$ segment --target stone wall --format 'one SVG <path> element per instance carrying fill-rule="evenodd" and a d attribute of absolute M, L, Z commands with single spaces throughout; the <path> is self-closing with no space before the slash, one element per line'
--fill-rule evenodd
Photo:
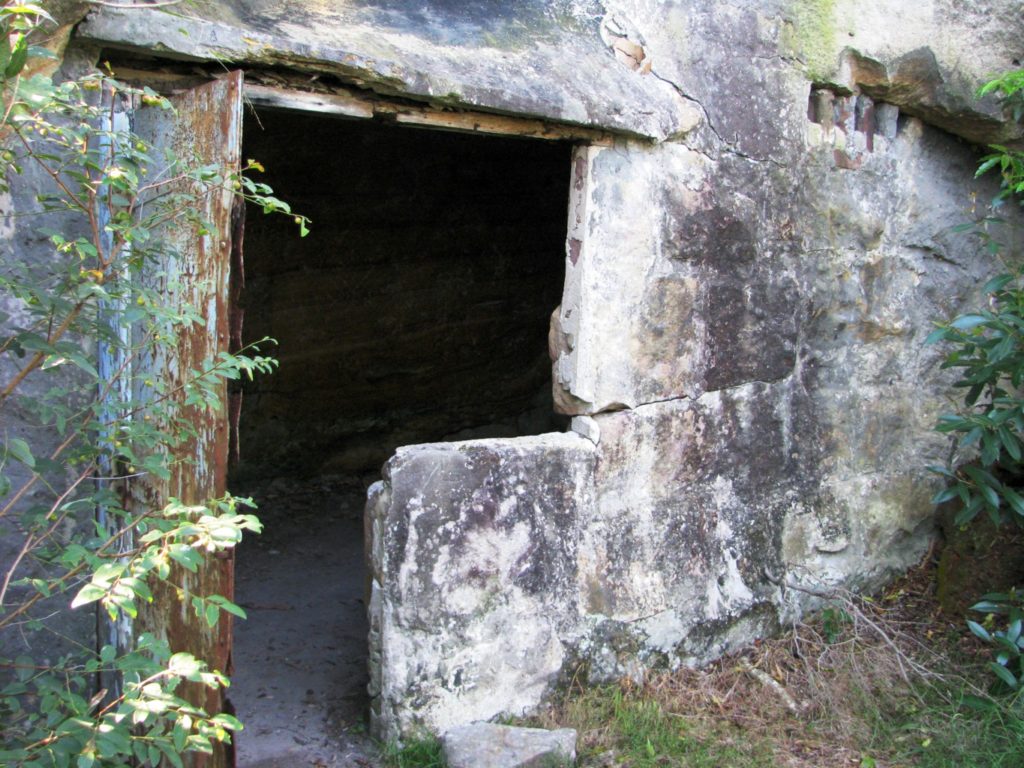
<path fill-rule="evenodd" d="M 530 698 L 570 677 L 606 680 L 657 666 L 697 665 L 776 629 L 808 607 L 807 595 L 786 586 L 875 588 L 917 561 L 933 540 L 932 479 L 923 467 L 940 459 L 947 445 L 930 431 L 950 383 L 938 370 L 940 351 L 922 346 L 933 319 L 949 317 L 973 299 L 988 263 L 969 236 L 953 234 L 951 225 L 970 219 L 995 192 L 993 180 L 973 180 L 978 150 L 943 129 L 962 124 L 966 136 L 1014 133 L 991 112 L 964 117 L 970 99 L 929 90 L 953 64 L 918 53 L 935 65 L 916 72 L 889 47 L 899 78 L 918 77 L 918 94 L 886 83 L 860 88 L 848 53 L 835 52 L 834 80 L 813 78 L 794 55 L 794 22 L 748 7 L 699 11 L 679 5 L 637 4 L 604 23 L 650 58 L 650 72 L 701 98 L 704 120 L 687 138 L 655 145 L 625 138 L 608 147 L 579 147 L 574 155 L 565 290 L 550 334 L 557 405 L 595 445 L 584 462 L 570 446 L 548 461 L 594 468 L 577 476 L 568 536 L 576 542 L 573 552 L 558 552 L 559 609 L 523 608 L 523 633 L 555 630 L 557 654 L 525 654 L 504 646 L 507 606 L 465 579 L 466 567 L 502 572 L 502 550 L 471 550 L 456 564 L 430 561 L 430 588 L 416 590 L 415 604 L 428 600 L 439 615 L 424 627 L 432 642 L 412 641 L 398 617 L 425 551 L 390 533 L 438 497 L 421 486 L 403 451 L 392 460 L 383 489 L 371 499 L 370 514 L 397 527 L 377 530 L 380 640 L 379 732 L 390 735 L 528 709 L 522 698 L 488 699 L 484 691 L 514 688 Z M 466 470 L 459 483 L 498 508 L 520 498 Z M 465 521 L 440 526 L 428 549 L 452 547 L 474 526 Z M 455 593 L 475 611 L 469 624 L 448 602 Z M 451 659 L 463 660 L 457 685 L 447 676 Z"/>
<path fill-rule="evenodd" d="M 46 231 L 61 232 L 67 237 L 87 236 L 86 223 L 67 213 L 43 211 L 36 196 L 57 193 L 56 185 L 39 165 L 24 162 L 21 174 L 8 179 L 10 190 L 0 193 L 0 271 L 18 281 L 18 270 L 24 268 L 43 286 L 60 280 L 65 256 L 56 254 Z M 87 381 L 74 365 L 58 365 L 25 378 L 0 408 L 0 460 L 12 491 L 0 500 L 3 506 L 34 476 L 24 465 L 4 456 L 8 440 L 23 439 L 30 445 L 36 457 L 51 455 L 64 439 L 52 429 L 41 429 L 37 399 L 53 387 L 79 393 Z M 68 596 L 56 595 L 37 602 L 26 616 L 44 623 L 47 631 L 25 632 L 17 625 L 0 634 L 0 656 L 11 658 L 30 653 L 42 663 L 56 660 L 84 645 L 95 645 L 96 617 L 94 610 L 67 611 Z M 7 569 L 18 562 L 5 603 L 7 609 L 35 591 L 18 580 L 43 577 L 54 572 L 51 565 L 21 552 L 27 536 L 20 518 L 34 507 L 48 508 L 55 500 L 56 488 L 64 489 L 70 480 L 55 470 L 40 482 L 36 482 L 0 520 L 0 579 L 7 575 Z M 79 50 L 63 51 L 74 22 L 86 11 L 82 3 L 56 2 L 49 9 L 59 25 L 45 42 L 58 57 L 33 63 L 33 68 L 60 77 L 75 77 L 93 65 Z M 10 292 L 0 290 L 0 339 L 5 339 L 11 329 L 31 327 L 36 320 L 22 301 Z M 93 535 L 93 512 L 84 510 L 75 518 L 69 516 L 54 533 L 60 541 Z M 9 351 L 0 356 L 0 387 L 6 386 L 19 372 L 26 358 Z M 0 671 L 0 679 L 13 673 L 7 669 Z"/>
<path fill-rule="evenodd" d="M 974 180 L 978 142 L 1019 139 L 1021 133 L 991 99 L 978 103 L 972 94 L 985 77 L 1018 63 L 1024 21 L 1014 0 L 876 0 L 670 1 L 475 3 L 198 3 L 197 5 L 194 19 L 103 10 L 78 30 L 88 41 L 202 60 L 227 59 L 252 67 L 285 67 L 392 97 L 604 128 L 616 136 L 607 146 L 579 146 L 573 157 L 564 292 L 550 331 L 557 408 L 573 418 L 574 434 L 402 448 L 392 458 L 369 503 L 375 710 L 378 732 L 388 736 L 528 710 L 573 674 L 599 679 L 708 660 L 779 626 L 807 607 L 806 597 L 784 585 L 875 587 L 914 562 L 932 542 L 931 479 L 923 469 L 947 448 L 929 429 L 949 392 L 938 349 L 922 347 L 929 323 L 971 305 L 990 262 L 971 239 L 950 229 L 975 215 L 996 190 L 992 179 Z"/>

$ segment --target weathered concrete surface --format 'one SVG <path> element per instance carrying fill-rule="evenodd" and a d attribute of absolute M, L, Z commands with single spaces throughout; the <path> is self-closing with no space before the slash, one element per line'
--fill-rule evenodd
<path fill-rule="evenodd" d="M 578 585 L 586 619 L 595 629 L 587 644 L 591 679 L 611 679 L 652 666 L 704 662 L 751 636 L 771 630 L 775 618 L 772 586 L 765 581 L 762 569 L 780 567 L 776 539 L 789 501 L 814 483 L 794 472 L 797 463 L 788 456 L 787 431 L 809 429 L 803 393 L 787 384 L 753 383 L 687 400 L 682 399 L 596 416 L 602 430 L 596 476 L 596 503 L 581 528 Z M 780 402 L 792 409 L 790 418 L 780 415 Z"/>
<path fill-rule="evenodd" d="M 190 20 L 99 11 L 81 30 L 87 39 L 193 57 L 294 67 L 386 93 L 459 106 L 538 116 L 610 129 L 623 135 L 613 146 L 576 148 L 564 292 L 550 332 L 557 402 L 581 434 L 401 448 L 371 496 L 368 517 L 372 568 L 371 661 L 375 727 L 384 737 L 529 710 L 572 672 L 598 679 L 706 660 L 783 623 L 807 606 L 803 596 L 779 584 L 872 588 L 914 561 L 931 543 L 933 482 L 922 468 L 944 458 L 948 446 L 929 430 L 949 393 L 950 378 L 937 369 L 942 351 L 921 345 L 932 321 L 969 307 L 991 263 L 974 240 L 950 228 L 981 213 L 995 191 L 993 180 L 973 180 L 978 153 L 966 143 L 1021 135 L 993 101 L 974 103 L 975 88 L 1018 57 L 1024 19 L 1012 0 L 901 0 L 626 1 L 597 3 L 411 3 L 378 1 L 343 4 L 210 3 Z"/>
<path fill-rule="evenodd" d="M 96 42 L 161 51 L 167 55 L 248 65 L 281 65 L 341 75 L 353 83 L 382 93 L 397 94 L 445 104 L 541 117 L 588 126 L 601 126 L 658 139 L 683 134 L 699 123 L 700 112 L 668 84 L 620 62 L 600 34 L 603 6 L 591 0 L 532 1 L 510 4 L 488 0 L 466 3 L 437 0 L 427 3 L 400 1 L 332 3 L 310 1 L 274 2 L 235 0 L 228 2 L 200 2 L 165 13 L 100 9 L 79 29 L 79 36 Z"/>
<path fill-rule="evenodd" d="M 809 24 L 809 9 L 821 4 L 803 1 L 803 24 L 798 14 L 792 39 L 793 47 L 801 50 L 817 80 L 841 83 L 887 101 L 950 132 L 980 143 L 1020 139 L 1023 128 L 1006 120 L 994 96 L 980 101 L 974 96 L 978 85 L 995 75 L 1013 68 L 1019 64 L 1022 15 L 1018 0 L 932 0 L 910 3 L 891 0 L 869 3 L 839 0 L 819 19 Z M 827 44 L 845 51 L 839 58 L 825 54 Z"/>
<path fill-rule="evenodd" d="M 11 177 L 9 191 L 0 193 L 0 270 L 16 284 L 28 274 L 42 286 L 53 286 L 66 267 L 64 255 L 56 253 L 45 231 L 58 231 L 70 238 L 88 236 L 87 223 L 63 212 L 42 212 L 36 195 L 59 193 L 49 176 L 35 163 L 22 160 L 23 174 Z M 0 498 L 0 506 L 6 505 L 33 475 L 27 467 L 4 456 L 7 440 L 25 439 L 36 456 L 51 456 L 65 438 L 53 429 L 39 426 L 47 420 L 38 407 L 51 388 L 65 389 L 74 399 L 89 395 L 88 381 L 75 366 L 66 364 L 52 366 L 27 376 L 0 408 L 0 452 L 3 474 L 11 481 L 11 494 Z M 40 663 L 55 662 L 81 644 L 94 645 L 96 620 L 94 610 L 66 610 L 71 597 L 60 593 L 37 603 L 28 616 L 43 623 L 48 631 L 23 632 L 17 624 L 0 633 L 0 657 L 12 658 L 31 653 Z M 40 578 L 53 573 L 52 565 L 36 559 L 31 551 L 23 559 L 21 549 L 27 537 L 20 517 L 34 507 L 49 508 L 74 476 L 55 471 L 46 482 L 37 483 L 0 520 L 0 580 L 13 568 L 12 585 L 5 598 L 4 610 L 9 610 L 34 591 L 29 586 L 17 584 L 19 579 Z M 0 340 L 17 331 L 34 327 L 40 320 L 13 290 L 0 291 Z M 72 24 L 84 10 L 82 3 L 60 2 L 49 8 L 59 25 L 43 43 L 61 53 Z M 60 541 L 91 535 L 94 514 L 89 509 L 77 519 L 68 518 L 54 533 Z M 0 354 L 0 387 L 6 386 L 18 373 L 26 361 L 9 349 Z M 82 62 L 71 55 L 58 63 L 47 59 L 34 71 L 43 72 L 60 63 L 63 76 L 72 77 L 81 72 Z M 0 144 L 8 139 L 0 130 Z M 11 673 L 2 669 L 0 677 Z"/>
<path fill-rule="evenodd" d="M 595 451 L 592 443 L 571 433 L 512 439 L 415 446 L 400 449 L 385 467 L 383 482 L 372 487 L 367 507 L 368 548 L 372 581 L 370 605 L 371 722 L 377 735 L 388 739 L 424 726 L 435 731 L 505 713 L 525 713 L 554 688 L 569 665 L 567 644 L 578 627 L 576 564 L 581 509 L 589 507 Z"/>
<path fill-rule="evenodd" d="M 652 57 L 652 75 L 672 83 L 701 106 L 718 140 L 753 158 L 774 157 L 779 143 L 795 137 L 801 107 L 797 92 L 809 82 L 834 83 L 884 99 L 955 134 L 981 143 L 1021 137 L 1022 129 L 1008 120 L 992 97 L 979 102 L 974 96 L 978 87 L 994 75 L 1017 66 L 1024 23 L 1017 0 L 926 0 L 910 3 L 903 0 L 748 0 L 708 3 L 690 0 L 657 3 L 646 0 L 611 0 L 605 4 L 613 16 L 627 20 Z"/>
<path fill-rule="evenodd" d="M 594 474 L 578 477 L 573 526 L 572 586 L 556 590 L 562 603 L 519 631 L 543 634 L 532 657 L 550 681 L 583 669 L 592 680 L 639 674 L 648 667 L 700 663 L 765 633 L 807 607 L 806 596 L 779 584 L 873 588 L 914 562 L 931 542 L 933 481 L 922 468 L 941 459 L 946 445 L 929 430 L 948 390 L 949 378 L 938 372 L 940 350 L 922 347 L 932 319 L 950 316 L 971 301 L 989 262 L 969 237 L 950 230 L 996 192 L 993 180 L 973 180 L 976 154 L 970 147 L 901 110 L 841 84 L 812 88 L 806 62 L 781 50 L 788 16 L 746 6 L 708 9 L 635 3 L 618 27 L 647 42 L 654 76 L 694 74 L 684 65 L 702 57 L 708 122 L 684 140 L 654 146 L 624 139 L 609 147 L 579 147 L 574 154 L 565 289 L 550 334 L 558 406 L 594 447 Z M 412 603 L 430 615 L 432 644 L 385 638 L 423 668 L 437 669 L 437 656 L 458 657 L 463 630 L 443 627 L 468 609 L 452 610 L 451 595 L 467 595 L 460 570 L 445 575 L 429 565 L 434 592 L 421 588 Z M 389 709 L 397 730 L 495 715 L 479 690 L 451 708 L 416 684 L 392 688 L 383 699 L 406 698 Z M 690 9 L 686 23 L 709 34 L 676 44 L 668 33 Z M 518 711 L 544 687 L 509 684 L 518 695 L 507 711 Z M 391 489 L 414 481 L 400 453 L 392 467 Z M 415 511 L 432 499 L 445 508 L 447 495 L 427 490 L 409 506 Z M 458 541 L 465 529 L 463 523 L 437 530 L 443 541 Z M 387 495 L 387 515 L 398 520 L 405 501 Z M 491 485 L 483 496 L 499 507 L 508 496 Z M 911 112 L 933 119 L 923 102 L 907 97 Z M 469 602 L 482 611 L 490 599 L 477 593 Z M 471 472 L 463 474 L 468 487 L 481 488 Z"/>
<path fill-rule="evenodd" d="M 560 729 L 549 731 L 543 729 L 516 727 L 486 723 L 476 723 L 454 728 L 446 732 L 441 740 L 447 768 L 479 768 L 484 765 L 490 768 L 553 768 L 574 765 L 577 734 L 574 729 Z"/>

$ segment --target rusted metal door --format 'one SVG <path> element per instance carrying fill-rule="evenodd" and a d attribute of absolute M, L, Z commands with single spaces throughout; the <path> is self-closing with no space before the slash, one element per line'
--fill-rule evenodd
<path fill-rule="evenodd" d="M 192 227 L 184 216 L 171 219 L 161 235 L 175 255 L 146 266 L 143 278 L 158 286 L 169 300 L 195 308 L 205 321 L 181 331 L 175 348 L 141 362 L 150 380 L 162 380 L 168 392 L 178 392 L 183 380 L 229 347 L 229 278 L 232 244 L 232 209 L 235 197 L 227 183 L 216 187 L 205 187 L 198 196 L 198 217 L 210 226 Z M 134 113 L 135 131 L 159 151 L 167 147 L 185 163 L 220 167 L 222 175 L 239 171 L 242 118 L 242 74 L 235 71 L 222 79 L 173 96 L 174 111 L 142 106 Z M 154 589 L 154 602 L 139 614 L 135 632 L 149 632 L 168 641 L 173 651 L 187 651 L 206 661 L 213 668 L 230 673 L 231 619 L 224 613 L 213 628 L 193 614 L 188 595 L 220 595 L 233 598 L 233 560 L 230 554 L 223 557 L 209 557 L 196 574 L 177 567 L 168 579 L 180 589 L 168 587 Z M 202 502 L 225 493 L 229 440 L 227 387 L 220 392 L 220 409 L 189 408 L 187 413 L 195 434 L 175 453 L 188 461 L 174 461 L 168 481 L 147 476 L 132 480 L 128 491 L 134 503 L 161 509 L 172 496 L 187 504 Z M 212 713 L 223 711 L 223 692 L 193 686 L 186 696 Z M 213 756 L 196 756 L 192 764 L 198 768 L 219 768 L 233 764 L 230 750 L 218 749 Z M 178 168 L 151 169 L 173 179 Z M 178 192 L 194 191 L 180 186 Z"/>

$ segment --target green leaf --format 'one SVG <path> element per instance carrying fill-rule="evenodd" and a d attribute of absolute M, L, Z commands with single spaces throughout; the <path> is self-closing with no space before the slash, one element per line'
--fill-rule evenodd
<path fill-rule="evenodd" d="M 1013 460 L 1020 461 L 1022 456 L 1019 439 L 1011 433 L 1007 427 L 1002 426 L 998 429 L 998 433 L 1001 443 Z"/>
<path fill-rule="evenodd" d="M 44 19 L 52 23 L 56 23 L 53 17 L 42 8 L 37 5 L 31 4 L 18 3 L 5 6 L 2 11 L 2 16 L 18 16 L 16 15 L 38 17 Z"/>
<path fill-rule="evenodd" d="M 983 504 L 982 500 L 980 496 L 973 496 L 968 504 L 956 514 L 954 521 L 956 525 L 961 526 L 965 525 L 974 519 L 980 510 Z"/>
<path fill-rule="evenodd" d="M 950 325 L 953 328 L 960 330 L 969 330 L 988 321 L 985 316 L 974 314 L 958 316 Z"/>
<path fill-rule="evenodd" d="M 989 668 L 1005 683 L 1013 690 L 1017 690 L 1019 687 L 1019 682 L 1011 671 L 995 662 L 989 662 Z"/>
<path fill-rule="evenodd" d="M 209 602 L 217 605 L 220 609 L 229 613 L 239 618 L 243 619 L 247 618 L 245 611 L 241 607 L 220 595 L 213 595 L 208 598 Z"/>
<path fill-rule="evenodd" d="M 28 42 L 27 37 L 23 34 L 19 34 L 14 37 L 15 42 L 11 52 L 9 60 L 3 71 L 4 78 L 9 80 L 15 78 L 22 70 L 27 62 L 28 54 Z"/>
<path fill-rule="evenodd" d="M 983 484 L 979 484 L 978 489 L 984 499 L 985 503 L 992 509 L 998 509 L 1001 505 L 1001 498 L 991 486 Z"/>
<path fill-rule="evenodd" d="M 1006 631 L 1006 637 L 1009 642 L 1016 644 L 1017 640 L 1021 637 L 1022 627 L 1022 619 L 1015 619 L 1009 626 Z"/>
<path fill-rule="evenodd" d="M 940 491 L 932 498 L 931 503 L 936 506 L 958 497 L 958 491 L 957 487 L 953 486 L 952 487 L 948 487 Z"/>
<path fill-rule="evenodd" d="M 980 427 L 975 427 L 969 431 L 961 441 L 961 446 L 966 447 L 972 445 L 980 440 L 984 432 L 983 428 L 979 426 Z"/>
<path fill-rule="evenodd" d="M 994 293 L 1004 288 L 1013 278 L 1013 276 L 1009 274 L 1002 274 L 991 279 L 986 283 L 982 289 L 982 293 L 989 294 Z"/>
<path fill-rule="evenodd" d="M 999 483 L 991 473 L 986 470 L 972 465 L 966 465 L 961 468 L 978 486 L 993 487 L 1000 487 Z"/>
<path fill-rule="evenodd" d="M 976 636 L 986 642 L 992 642 L 992 638 L 990 634 L 983 626 L 976 622 L 968 620 L 967 625 L 970 631 Z"/>
<path fill-rule="evenodd" d="M 13 458 L 31 469 L 35 467 L 35 460 L 29 447 L 26 441 L 19 438 L 12 438 L 7 442 L 6 449 L 7 455 Z"/>
<path fill-rule="evenodd" d="M 183 762 L 177 752 L 168 745 L 161 743 L 159 743 L 160 748 L 163 753 L 175 768 L 184 768 Z"/>
<path fill-rule="evenodd" d="M 962 704 L 968 708 L 980 712 L 989 712 L 1000 709 L 1000 703 L 989 698 L 985 698 L 971 694 L 968 694 L 962 698 Z"/>
<path fill-rule="evenodd" d="M 983 159 L 976 172 L 975 176 L 981 176 L 999 163 L 1001 156 L 999 155 L 990 155 Z"/>
<path fill-rule="evenodd" d="M 1007 500 L 1012 510 L 1019 516 L 1024 517 L 1024 499 L 1013 489 L 1005 485 L 1002 490 L 1003 497 Z"/>
<path fill-rule="evenodd" d="M 42 46 L 36 45 L 29 45 L 28 50 L 28 54 L 30 58 L 41 59 L 47 59 L 53 61 L 59 61 L 60 59 L 54 52 Z"/>
<path fill-rule="evenodd" d="M 187 742 L 188 731 L 182 726 L 180 722 L 174 724 L 172 734 L 173 742 L 175 750 L 179 752 L 183 751 Z"/>
<path fill-rule="evenodd" d="M 230 730 L 238 731 L 243 729 L 243 724 L 235 717 L 229 714 L 224 713 L 220 713 L 211 718 L 211 722 L 225 729 Z"/>
<path fill-rule="evenodd" d="M 195 674 L 203 668 L 203 664 L 196 659 L 193 655 L 186 653 L 175 653 L 168 662 L 168 669 L 171 673 L 180 677 L 189 677 Z"/>
<path fill-rule="evenodd" d="M 83 586 L 73 600 L 70 607 L 73 609 L 99 600 L 106 596 L 107 591 L 91 583 Z"/>
<path fill-rule="evenodd" d="M 3 34 L 0 28 L 0 71 L 5 70 L 10 60 L 11 53 L 10 38 L 7 34 Z"/>
<path fill-rule="evenodd" d="M 992 466 L 998 460 L 1001 450 L 1001 445 L 996 434 L 987 430 L 982 436 L 982 451 L 981 455 L 982 463 L 986 466 Z"/>

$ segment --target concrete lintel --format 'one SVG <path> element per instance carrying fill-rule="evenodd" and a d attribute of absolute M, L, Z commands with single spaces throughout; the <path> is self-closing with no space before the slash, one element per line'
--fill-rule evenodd
<path fill-rule="evenodd" d="M 300 70 L 334 74 L 356 85 L 388 95 L 398 95 L 456 107 L 533 117 L 638 136 L 659 141 L 684 134 L 700 122 L 699 112 L 670 85 L 646 73 L 633 71 L 621 63 L 600 38 L 598 19 L 549 20 L 548 28 L 499 43 L 478 18 L 459 26 L 462 35 L 441 41 L 431 29 L 417 27 L 415 19 L 389 27 L 367 9 L 330 10 L 315 4 L 296 4 L 296 16 L 273 15 L 238 0 L 221 6 L 202 4 L 192 14 L 101 8 L 91 13 L 76 32 L 80 38 L 103 45 L 189 60 L 215 60 L 238 65 L 288 66 Z"/>

